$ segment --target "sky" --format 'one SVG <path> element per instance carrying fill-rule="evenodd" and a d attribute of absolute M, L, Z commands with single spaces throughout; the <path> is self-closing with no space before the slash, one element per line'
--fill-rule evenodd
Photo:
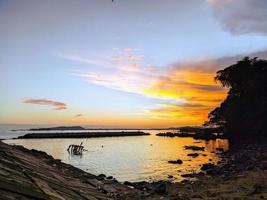
<path fill-rule="evenodd" d="M 31 124 L 85 125 L 91 127 L 132 128 L 160 128 L 202 124 L 207 118 L 209 112 L 225 98 L 227 90 L 213 80 L 217 70 L 225 68 L 245 56 L 255 56 L 267 60 L 267 1 L 259 0 L 117 0 L 54 0 L 39 1 L 33 0 L 0 0 L 0 123 Z"/>

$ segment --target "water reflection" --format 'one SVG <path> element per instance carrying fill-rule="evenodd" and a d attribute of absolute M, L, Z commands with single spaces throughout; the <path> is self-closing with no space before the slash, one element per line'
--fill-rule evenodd
<path fill-rule="evenodd" d="M 207 141 L 195 140 L 191 138 L 180 138 L 176 137 L 172 138 L 154 136 L 154 134 L 160 131 L 149 131 L 153 134 L 151 136 L 98 138 L 82 139 L 38 139 L 16 140 L 8 140 L 5 142 L 19 144 L 31 149 L 36 149 L 44 151 L 56 158 L 94 174 L 102 174 L 111 175 L 115 177 L 120 181 L 135 181 L 167 179 L 168 175 L 174 176 L 176 182 L 177 181 L 181 180 L 181 174 L 192 172 L 196 172 L 200 170 L 200 166 L 205 163 L 210 162 L 217 163 L 220 158 L 215 154 L 216 148 L 223 148 L 226 150 L 229 148 L 227 140 L 222 140 L 222 139 Z M 82 156 L 74 156 L 68 154 L 67 149 L 70 144 L 75 144 L 79 145 L 83 141 L 84 148 L 88 151 L 84 151 Z M 198 151 L 199 156 L 195 158 L 188 157 L 187 154 L 196 152 L 192 150 L 185 150 L 183 145 L 192 145 L 205 147 L 205 151 Z M 167 163 L 170 160 L 176 160 L 181 159 L 184 163 L 180 165 Z"/>

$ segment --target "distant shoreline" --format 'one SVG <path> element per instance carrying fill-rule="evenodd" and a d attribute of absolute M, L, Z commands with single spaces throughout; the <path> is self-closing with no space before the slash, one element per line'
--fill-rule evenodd
<path fill-rule="evenodd" d="M 180 128 L 176 127 L 178 128 L 173 127 L 169 128 L 86 128 L 79 126 L 59 126 L 57 127 L 39 128 L 21 129 L 14 129 L 10 131 L 15 131 L 48 131 L 75 131 L 98 130 L 179 130 Z"/>

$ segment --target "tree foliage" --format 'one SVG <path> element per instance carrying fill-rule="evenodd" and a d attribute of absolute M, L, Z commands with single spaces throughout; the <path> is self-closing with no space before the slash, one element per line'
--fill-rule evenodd
<path fill-rule="evenodd" d="M 254 58 L 245 57 L 244 59 L 239 61 L 235 64 L 217 72 L 215 80 L 220 82 L 225 87 L 229 88 L 228 94 L 225 100 L 221 104 L 221 105 L 209 113 L 209 121 L 205 122 L 205 125 L 220 126 L 224 127 L 226 133 L 231 137 L 250 136 L 263 135 L 267 136 L 266 125 L 267 127 L 267 61 Z"/>

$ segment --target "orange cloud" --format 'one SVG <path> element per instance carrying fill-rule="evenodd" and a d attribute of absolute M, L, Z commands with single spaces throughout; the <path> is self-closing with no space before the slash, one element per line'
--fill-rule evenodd
<path fill-rule="evenodd" d="M 157 80 L 149 87 L 143 91 L 148 95 L 160 98 L 165 98 L 175 100 L 180 100 L 182 103 L 164 103 L 157 106 L 146 111 L 155 117 L 162 118 L 173 118 L 177 119 L 177 124 L 179 124 L 183 121 L 186 121 L 191 124 L 200 124 L 207 119 L 208 113 L 215 107 L 225 98 L 226 94 L 226 90 L 217 84 L 214 80 L 215 72 L 201 71 L 194 70 L 189 68 L 189 70 L 177 68 L 173 68 L 167 72 L 164 77 L 161 77 Z"/>
<path fill-rule="evenodd" d="M 163 102 L 159 105 L 153 105 L 149 108 L 144 108 L 144 113 L 148 115 L 148 117 L 160 119 L 168 118 L 173 120 L 177 124 L 199 124 L 206 120 L 208 113 L 222 101 L 225 97 L 226 91 L 219 86 L 214 80 L 215 73 L 221 65 L 227 63 L 224 59 L 220 60 L 207 60 L 184 63 L 175 63 L 164 68 L 160 68 L 155 66 L 148 66 L 141 63 L 143 56 L 135 55 L 133 51 L 127 51 L 118 56 L 97 60 L 93 62 L 83 62 L 87 64 L 94 64 L 101 68 L 86 70 L 88 71 L 81 73 L 76 73 L 76 75 L 83 77 L 88 81 L 95 84 L 122 91 L 136 93 L 148 97 L 158 99 Z M 93 60 L 90 58 L 80 58 L 78 62 Z M 103 70 L 107 66 L 111 66 L 110 70 Z M 109 60 L 109 64 L 105 62 Z M 103 68 L 100 67 L 103 63 Z"/>
<path fill-rule="evenodd" d="M 145 108 L 141 111 L 138 120 L 131 116 L 126 120 L 128 125 L 137 123 L 140 125 L 145 123 L 155 127 L 162 126 L 194 125 L 201 124 L 207 119 L 208 114 L 211 110 L 219 105 L 226 96 L 227 91 L 214 81 L 214 77 L 217 71 L 231 65 L 245 55 L 239 55 L 231 57 L 225 57 L 217 59 L 195 60 L 193 62 L 181 63 L 174 63 L 164 67 L 159 67 L 151 65 L 145 65 L 143 62 L 143 56 L 137 55 L 133 49 L 121 51 L 117 49 L 117 55 L 109 57 L 98 56 L 95 61 L 95 57 L 79 57 L 79 59 L 75 59 L 77 56 L 66 58 L 66 59 L 91 65 L 98 66 L 88 68 L 84 71 L 80 71 L 72 74 L 74 74 L 84 78 L 91 83 L 109 88 L 126 92 L 135 93 L 147 97 L 157 99 L 158 103 Z M 252 56 L 258 56 L 264 59 L 267 55 L 266 50 L 249 55 Z M 125 117 L 115 121 L 114 124 L 120 120 L 121 125 L 126 119 Z M 111 117 L 108 121 L 112 122 Z"/>
<path fill-rule="evenodd" d="M 23 103 L 31 104 L 42 105 L 46 105 L 54 107 L 54 110 L 62 110 L 67 109 L 67 105 L 64 103 L 51 100 L 45 99 L 26 99 L 28 100 L 24 100 Z"/>

